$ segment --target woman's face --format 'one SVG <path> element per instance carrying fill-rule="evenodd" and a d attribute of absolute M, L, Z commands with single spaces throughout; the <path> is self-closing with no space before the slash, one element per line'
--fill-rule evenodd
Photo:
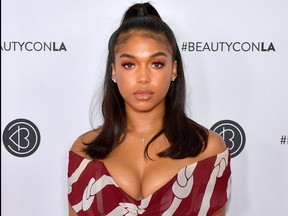
<path fill-rule="evenodd" d="M 156 40 L 151 37 L 145 37 L 138 34 L 135 34 L 128 39 L 125 43 L 122 43 L 116 47 L 115 56 L 115 63 L 111 65 L 113 69 L 112 78 L 115 79 L 122 97 L 124 98 L 126 111 L 130 109 L 140 112 L 148 112 L 156 109 L 165 110 L 165 97 L 168 91 L 171 81 L 176 77 L 177 71 L 177 62 L 172 60 L 171 48 L 166 43 Z"/>

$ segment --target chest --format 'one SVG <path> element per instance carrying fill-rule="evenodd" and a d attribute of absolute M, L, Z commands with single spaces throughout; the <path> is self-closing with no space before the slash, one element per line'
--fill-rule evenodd
<path fill-rule="evenodd" d="M 168 183 L 172 178 L 176 176 L 179 171 L 184 167 L 192 163 L 197 159 L 193 158 L 189 158 L 176 160 L 169 158 L 158 157 L 157 154 L 159 151 L 163 150 L 163 145 L 161 148 L 161 143 L 156 143 L 150 146 L 149 151 L 149 156 L 152 159 L 145 158 L 144 153 L 145 146 L 135 146 L 133 147 L 128 144 L 122 146 L 115 151 L 106 159 L 104 161 L 105 166 L 109 173 L 117 184 L 123 191 L 136 200 L 139 200 L 147 197 L 160 189 Z"/>
<path fill-rule="evenodd" d="M 180 169 L 176 176 L 170 171 L 176 169 L 186 163 L 186 160 L 176 160 L 172 163 L 168 160 L 156 160 L 143 170 L 143 175 L 139 175 L 139 167 L 127 164 L 128 160 L 117 161 L 120 163 L 111 162 L 112 166 L 109 166 L 110 160 L 102 162 L 84 159 L 76 154 L 71 153 L 69 157 L 69 170 L 68 175 L 69 179 L 69 201 L 72 207 L 79 215 L 84 216 L 88 213 L 93 213 L 93 215 L 126 215 L 137 212 L 144 215 L 190 215 L 212 215 L 218 209 L 224 205 L 227 200 L 229 190 L 230 173 L 228 150 L 218 155 L 194 162 Z M 168 174 L 172 174 L 172 179 L 168 178 Z M 161 180 L 157 186 L 157 179 Z M 168 179 L 167 183 L 162 180 Z M 151 172 L 156 169 L 158 172 Z M 164 174 L 160 172 L 164 169 Z M 121 154 L 114 157 L 118 158 Z M 134 158 L 126 157 L 131 160 Z"/>

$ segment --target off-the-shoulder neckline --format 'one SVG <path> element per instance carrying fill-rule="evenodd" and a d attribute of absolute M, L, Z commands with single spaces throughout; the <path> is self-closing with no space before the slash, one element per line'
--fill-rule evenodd
<path fill-rule="evenodd" d="M 197 164 L 206 162 L 215 158 L 221 155 L 224 155 L 229 153 L 229 149 L 228 146 L 225 150 L 215 155 L 210 156 L 206 158 L 196 161 L 181 168 L 180 169 L 173 177 L 162 186 L 158 189 L 148 196 L 140 200 L 138 200 L 132 197 L 128 194 L 121 188 L 119 187 L 113 178 L 111 174 L 108 170 L 103 161 L 86 158 L 78 154 L 71 150 L 70 149 L 69 154 L 71 154 L 75 156 L 83 159 L 89 161 L 89 163 L 91 162 L 100 164 L 104 169 L 107 174 L 111 177 L 116 187 L 120 189 L 122 192 L 122 193 L 131 198 L 134 202 L 138 203 L 142 201 L 143 200 L 147 199 L 156 193 L 159 193 L 162 189 L 173 181 L 182 170 L 188 168 L 186 167 L 192 166 Z"/>
<path fill-rule="evenodd" d="M 198 163 L 202 161 L 208 160 L 212 158 L 217 157 L 219 155 L 224 154 L 229 151 L 229 150 L 228 146 L 225 150 L 217 154 L 207 157 L 203 159 L 201 159 L 185 166 L 186 167 L 195 163 Z M 90 161 L 97 162 L 101 163 L 105 165 L 103 161 L 99 160 L 98 160 L 87 158 L 84 157 L 71 150 L 69 150 L 69 153 L 73 153 L 72 154 L 77 156 L 83 159 Z"/>

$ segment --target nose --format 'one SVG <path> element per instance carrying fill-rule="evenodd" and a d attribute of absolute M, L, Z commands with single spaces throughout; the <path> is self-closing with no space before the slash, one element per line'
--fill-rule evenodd
<path fill-rule="evenodd" d="M 151 81 L 150 72 L 148 67 L 142 66 L 144 67 L 140 67 L 138 70 L 137 82 L 143 84 L 149 83 Z"/>

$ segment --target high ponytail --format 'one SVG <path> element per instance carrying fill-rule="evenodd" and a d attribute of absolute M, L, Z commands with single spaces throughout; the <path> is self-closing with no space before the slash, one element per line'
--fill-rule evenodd
<path fill-rule="evenodd" d="M 122 21 L 122 23 L 132 18 L 134 18 L 140 16 L 152 16 L 161 20 L 161 18 L 159 14 L 155 8 L 149 3 L 142 3 L 144 4 L 139 3 L 137 4 L 135 4 L 128 9 L 123 16 Z"/>
<path fill-rule="evenodd" d="M 170 143 L 170 147 L 158 154 L 161 157 L 169 157 L 175 159 L 179 159 L 189 157 L 194 157 L 204 151 L 207 145 L 208 135 L 208 130 L 187 117 L 185 113 L 185 101 L 186 97 L 185 80 L 183 69 L 182 57 L 173 32 L 167 24 L 163 21 L 155 8 L 149 3 L 139 4 L 132 5 L 125 13 L 120 26 L 110 37 L 108 45 L 108 55 L 106 67 L 106 71 L 104 85 L 104 93 L 102 105 L 102 112 L 104 120 L 103 125 L 99 128 L 99 134 L 94 141 L 88 144 L 85 150 L 90 157 L 96 159 L 103 159 L 122 142 L 125 137 L 127 131 L 125 105 L 124 100 L 119 92 L 117 84 L 111 81 L 112 73 L 112 65 L 115 61 L 115 52 L 116 48 L 119 44 L 124 43 L 138 31 L 144 31 L 150 34 L 153 39 L 163 42 L 172 49 L 172 61 L 177 61 L 177 79 L 171 83 L 167 94 L 165 98 L 165 112 L 163 122 L 163 128 L 158 134 L 157 133 L 147 145 L 144 153 L 149 159 L 148 151 L 149 145 L 163 133 Z"/>

